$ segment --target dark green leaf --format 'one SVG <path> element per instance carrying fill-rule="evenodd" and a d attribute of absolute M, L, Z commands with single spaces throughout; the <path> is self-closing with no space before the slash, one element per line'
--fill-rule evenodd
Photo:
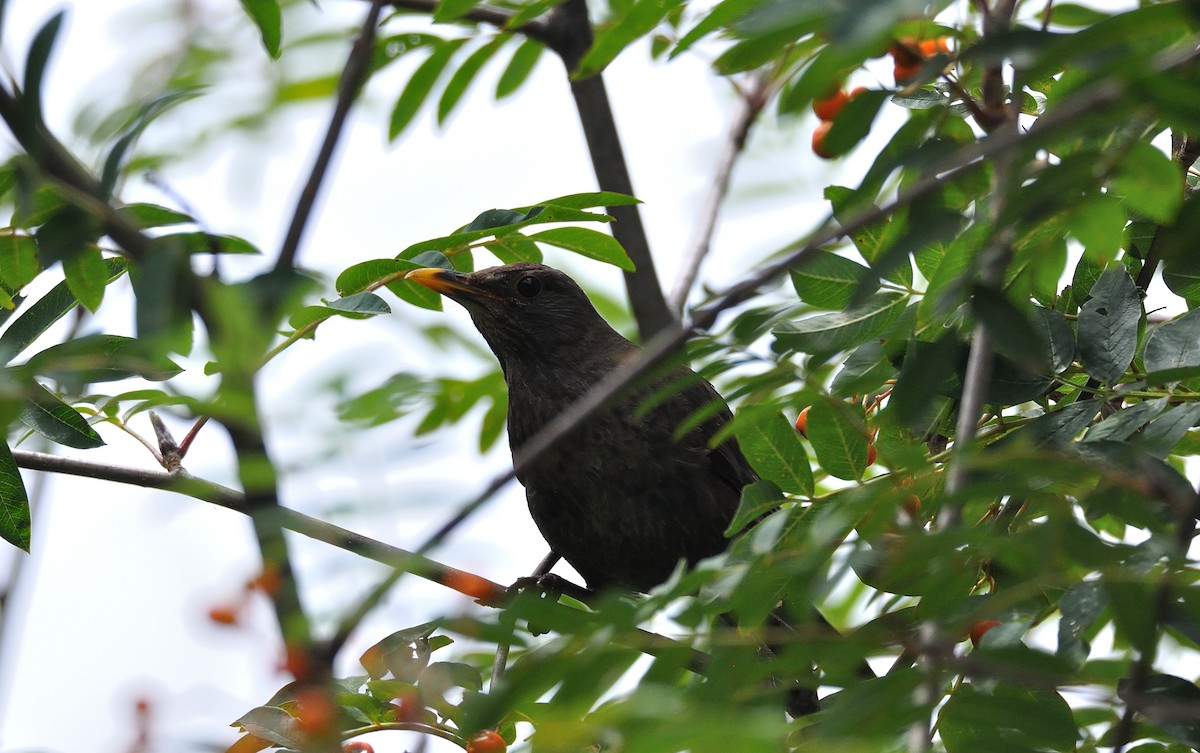
<path fill-rule="evenodd" d="M 589 228 L 573 227 L 562 227 L 545 230 L 528 236 L 529 240 L 567 249 L 581 255 L 607 263 L 626 271 L 635 271 L 635 266 L 620 243 L 610 235 Z"/>
<path fill-rule="evenodd" d="M 866 393 L 877 389 L 896 374 L 896 369 L 888 358 L 881 344 L 875 341 L 869 341 L 856 348 L 846 359 L 831 383 L 830 388 L 831 393 L 840 397 L 848 398 L 854 395 Z"/>
<path fill-rule="evenodd" d="M 991 693 L 982 692 L 975 684 L 965 684 L 958 687 L 938 714 L 938 728 L 948 753 L 978 753 L 985 750 L 994 753 L 1009 753 L 1038 750 L 1074 751 L 1077 731 L 1070 706 L 1057 692 L 1033 686 L 1023 687 L 1004 683 L 996 686 Z"/>
<path fill-rule="evenodd" d="M 1147 334 L 1143 355 L 1148 380 L 1159 383 L 1184 379 L 1200 374 L 1200 309 L 1195 309 L 1171 321 L 1155 327 Z"/>
<path fill-rule="evenodd" d="M 1082 441 L 1099 441 L 1103 440 L 1120 441 L 1126 440 L 1166 408 L 1168 398 L 1164 397 L 1133 404 L 1107 417 L 1097 424 L 1088 429 Z"/>
<path fill-rule="evenodd" d="M 1021 441 L 1028 441 L 1038 446 L 1049 445 L 1066 445 L 1087 426 L 1100 410 L 1097 400 L 1086 400 L 1070 404 L 1040 417 L 1010 435 L 1015 438 L 1019 437 Z"/>
<path fill-rule="evenodd" d="M 1074 360 L 1076 348 L 1074 331 L 1065 316 L 1057 310 L 1035 306 L 1032 324 L 1038 334 L 1037 341 L 1048 343 L 1050 368 L 1053 373 L 1059 373 L 1070 367 Z"/>
<path fill-rule="evenodd" d="M 280 55 L 282 16 L 278 0 L 241 0 L 245 10 L 259 29 L 264 48 L 272 59 L 278 59 Z"/>
<path fill-rule="evenodd" d="M 404 278 L 409 271 L 431 266 L 439 266 L 434 264 L 424 264 L 405 259 L 376 259 L 354 265 L 343 271 L 337 280 L 335 286 L 339 293 L 346 296 L 384 286 L 403 300 L 423 308 L 434 310 L 442 310 L 442 297 L 434 291 Z"/>
<path fill-rule="evenodd" d="M 1106 270 L 1090 291 L 1091 298 L 1081 306 L 1078 322 L 1078 353 L 1082 364 L 1088 374 L 1102 384 L 1113 385 L 1119 381 L 1132 361 L 1136 349 L 1139 323 L 1142 315 L 1141 300 L 1133 281 L 1123 266 L 1117 265 Z"/>
<path fill-rule="evenodd" d="M 1057 654 L 1072 661 L 1077 666 L 1081 666 L 1086 659 L 1090 648 L 1084 635 L 1109 603 L 1101 584 L 1096 581 L 1087 581 L 1076 585 L 1064 594 L 1059 601 L 1059 609 L 1061 613 L 1058 629 L 1058 643 Z"/>
<path fill-rule="evenodd" d="M 329 308 L 337 311 L 349 313 L 362 314 L 371 316 L 391 313 L 391 309 L 385 301 L 378 296 L 368 292 L 360 292 L 333 301 L 328 304 Z"/>
<path fill-rule="evenodd" d="M 27 494 L 17 464 L 7 443 L 0 443 L 0 483 L 0 537 L 26 552 L 30 552 L 31 534 L 31 518 Z"/>
<path fill-rule="evenodd" d="M 138 377 L 153 381 L 161 381 L 180 374 L 182 369 L 169 358 L 137 339 L 114 335 L 96 334 L 81 337 L 51 346 L 30 358 L 26 365 L 33 373 L 53 378 L 60 382 L 91 383 Z"/>
<path fill-rule="evenodd" d="M 777 410 L 765 405 L 751 405 L 739 409 L 733 424 L 733 430 L 744 455 L 761 478 L 773 482 L 784 492 L 809 496 L 813 494 L 814 482 L 807 455 L 796 431 L 788 420 Z"/>
<path fill-rule="evenodd" d="M 961 371 L 965 362 L 966 347 L 951 334 L 945 334 L 936 341 L 913 340 L 908 343 L 890 400 L 889 409 L 901 425 L 915 428 L 925 423 L 939 396 L 956 395 L 961 388 Z"/>
<path fill-rule="evenodd" d="M 78 449 L 90 449 L 102 446 L 106 444 L 79 412 L 34 381 L 30 386 L 32 393 L 22 406 L 18 415 L 21 421 L 27 426 L 53 442 Z"/>
<path fill-rule="evenodd" d="M 992 337 L 996 351 L 1030 371 L 1043 373 L 1049 370 L 1049 343 L 1042 338 L 1042 330 L 1034 325 L 1026 315 L 1007 296 L 988 287 L 976 285 L 973 290 L 971 301 L 972 311 Z"/>
<path fill-rule="evenodd" d="M 544 49 L 542 44 L 527 37 L 516 49 L 509 63 L 501 74 L 496 86 L 495 97 L 498 101 L 516 92 L 530 75 Z"/>
<path fill-rule="evenodd" d="M 53 214 L 35 233 L 40 264 L 45 268 L 78 255 L 93 246 L 103 231 L 95 220 L 88 212 L 68 204 Z"/>
<path fill-rule="evenodd" d="M 23 114 L 27 121 L 24 125 L 27 129 L 41 122 L 42 118 L 42 85 L 47 64 L 66 13 L 60 10 L 56 13 L 39 29 L 30 46 L 25 66 L 23 97 L 27 111 Z"/>
<path fill-rule="evenodd" d="M 388 134 L 389 140 L 395 140 L 411 122 L 453 56 L 467 40 L 463 38 L 443 41 L 435 47 L 428 58 L 415 70 L 393 108 L 390 119 Z"/>
<path fill-rule="evenodd" d="M 850 349 L 882 334 L 903 312 L 906 296 L 898 293 L 884 293 L 875 296 L 863 304 L 844 312 L 823 314 L 778 326 L 772 331 L 780 343 L 788 349 L 815 354 L 828 354 Z"/>
<path fill-rule="evenodd" d="M 1180 677 L 1156 673 L 1148 676 L 1137 690 L 1137 697 L 1132 697 L 1132 688 L 1128 679 L 1122 679 L 1118 686 L 1118 696 L 1127 704 L 1136 705 L 1140 713 L 1176 740 L 1194 750 L 1200 749 L 1200 726 L 1195 715 L 1180 709 L 1192 709 L 1200 704 L 1200 690 L 1195 683 Z"/>
<path fill-rule="evenodd" d="M 131 268 L 130 278 L 136 298 L 135 324 L 138 338 L 155 344 L 164 350 L 183 354 L 190 353 L 193 341 L 193 309 L 196 280 L 185 243 L 168 237 L 156 239 L 152 253 Z"/>
<path fill-rule="evenodd" d="M 1137 444 L 1155 457 L 1163 457 L 1170 453 L 1183 438 L 1190 428 L 1200 423 L 1200 403 L 1191 403 L 1174 407 L 1164 414 L 1152 420 L 1142 431 L 1136 440 Z"/>
<path fill-rule="evenodd" d="M 0 363 L 7 363 L 24 349 L 58 320 L 79 303 L 64 280 L 53 288 L 44 296 L 24 311 L 0 336 Z M 108 270 L 110 282 L 125 273 L 126 263 L 124 259 L 112 258 L 104 261 Z"/>

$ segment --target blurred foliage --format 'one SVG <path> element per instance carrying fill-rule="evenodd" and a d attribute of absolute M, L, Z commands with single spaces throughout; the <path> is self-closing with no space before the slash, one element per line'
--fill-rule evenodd
<path fill-rule="evenodd" d="M 592 76 L 643 41 L 660 61 L 700 51 L 711 57 L 713 75 L 740 84 L 758 76 L 783 128 L 810 129 L 809 105 L 859 81 L 870 83 L 831 118 L 820 152 L 832 157 L 860 149 L 886 107 L 907 113 L 856 185 L 826 187 L 830 224 L 848 232 L 788 268 L 791 289 L 754 296 L 690 345 L 693 361 L 736 405 L 732 431 L 763 480 L 745 489 L 730 549 L 641 598 L 610 596 L 586 607 L 556 593 L 522 592 L 500 609 L 396 632 L 362 657 L 365 674 L 339 681 L 323 723 L 346 737 L 384 729 L 417 730 L 461 744 L 485 728 L 536 750 L 738 751 L 780 749 L 899 750 L 917 724 L 937 750 L 958 751 L 1085 751 L 1140 742 L 1139 750 L 1200 749 L 1196 658 L 1200 645 L 1200 590 L 1191 552 L 1198 510 L 1194 460 L 1200 448 L 1200 263 L 1196 254 L 1200 13 L 1193 2 L 1146 2 L 1124 11 L 1067 3 L 1022 3 L 1011 22 L 983 3 L 612 0 L 593 8 L 594 40 L 573 75 Z M 597 209 L 637 201 L 615 193 L 575 194 L 513 209 L 462 208 L 468 224 L 384 259 L 354 260 L 330 287 L 286 269 L 235 282 L 201 270 L 196 257 L 260 253 L 247 241 L 205 229 L 183 208 L 119 202 L 124 177 L 178 156 L 141 142 L 157 122 L 206 99 L 205 84 L 253 65 L 270 66 L 272 94 L 251 108 L 228 108 L 189 139 L 218 138 L 272 116 L 284 105 L 334 96 L 340 70 L 295 64 L 312 48 L 347 44 L 353 34 L 333 20 L 320 29 L 302 2 L 243 1 L 251 25 L 223 37 L 195 18 L 158 83 L 109 113 L 84 108 L 95 179 L 80 179 L 41 122 L 43 80 L 62 16 L 39 31 L 1 113 L 21 148 L 0 169 L 0 198 L 8 214 L 0 248 L 0 408 L 13 446 L 30 431 L 77 450 L 104 443 L 95 428 L 165 404 L 228 420 L 255 415 L 246 383 L 274 354 L 311 338 L 325 321 L 387 315 L 395 303 L 440 309 L 440 297 L 402 278 L 418 266 L 473 270 L 480 250 L 503 262 L 541 259 L 541 246 L 555 246 L 632 271 L 624 249 L 590 224 L 613 219 Z M 517 92 L 542 54 L 556 2 L 440 2 L 425 7 L 435 24 L 400 10 L 384 18 L 372 56 L 374 75 L 408 54 L 421 56 L 380 117 L 395 140 L 425 106 L 444 124 L 485 67 L 500 68 L 496 98 Z M 340 404 L 342 419 L 367 427 L 419 412 L 418 435 L 455 423 L 482 404 L 481 450 L 499 439 L 507 407 L 502 380 L 494 367 L 474 379 L 404 372 Z M 239 750 L 307 748 L 318 713 L 295 687 L 239 718 Z M 136 299 L 137 337 L 54 327 L 68 313 L 109 306 L 109 287 L 129 274 Z M 0 452 L 0 535 L 28 550 L 31 516 L 10 446 Z M 777 678 L 809 673 L 815 660 L 822 672 L 823 710 L 809 718 L 786 720 Z M 213 396 L 186 393 L 169 382 L 198 341 L 224 386 Z M 777 602 L 820 605 L 840 635 L 802 619 L 783 637 L 768 619 Z M 960 445 L 961 410 L 967 390 L 981 390 L 985 410 Z M 1160 268 L 1166 311 L 1146 312 L 1144 291 Z M 513 646 L 507 674 L 492 679 L 490 648 Z M 672 619 L 672 640 L 642 629 L 664 613 Z M 970 365 L 981 337 L 992 344 L 981 372 Z M 130 378 L 137 386 L 103 395 L 95 385 Z M 769 662 L 758 654 L 765 638 L 781 647 Z"/>

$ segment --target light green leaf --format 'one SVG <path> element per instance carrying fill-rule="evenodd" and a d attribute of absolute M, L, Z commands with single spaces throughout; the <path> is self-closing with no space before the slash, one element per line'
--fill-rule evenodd
<path fill-rule="evenodd" d="M 617 240 L 608 234 L 588 228 L 574 227 L 550 228 L 528 236 L 529 240 L 567 249 L 584 256 L 614 265 L 625 271 L 635 271 L 635 266 L 625 250 Z"/>
<path fill-rule="evenodd" d="M 764 405 L 753 405 L 740 408 L 733 423 L 733 429 L 743 454 L 760 477 L 772 482 L 785 492 L 793 494 L 813 495 L 814 482 L 808 458 L 793 426 L 778 410 Z"/>
<path fill-rule="evenodd" d="M 453 56 L 467 40 L 462 38 L 442 41 L 433 50 L 427 59 L 421 63 L 412 75 L 392 110 L 389 124 L 388 139 L 394 141 L 411 122 Z"/>
<path fill-rule="evenodd" d="M 1135 143 L 1117 169 L 1110 181 L 1110 188 L 1133 210 L 1159 224 L 1167 224 L 1173 220 L 1183 201 L 1184 182 L 1178 165 L 1171 161 L 1169 157 L 1149 143 L 1140 141 Z"/>
<path fill-rule="evenodd" d="M 858 480 L 867 466 L 868 452 L 868 438 L 861 406 L 832 400 L 821 400 L 810 406 L 806 429 L 808 439 L 812 445 L 820 467 L 834 477 L 849 480 Z"/>
<path fill-rule="evenodd" d="M 63 260 L 63 268 L 68 286 L 79 302 L 95 314 L 103 299 L 106 286 L 111 279 L 99 247 L 91 246 Z"/>

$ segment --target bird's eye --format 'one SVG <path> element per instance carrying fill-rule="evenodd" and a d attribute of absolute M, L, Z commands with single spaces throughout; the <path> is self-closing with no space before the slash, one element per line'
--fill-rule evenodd
<path fill-rule="evenodd" d="M 517 292 L 522 296 L 526 298 L 531 298 L 537 295 L 541 290 L 542 286 L 540 281 L 537 277 L 531 276 L 527 276 L 522 278 L 517 282 L 516 287 Z"/>

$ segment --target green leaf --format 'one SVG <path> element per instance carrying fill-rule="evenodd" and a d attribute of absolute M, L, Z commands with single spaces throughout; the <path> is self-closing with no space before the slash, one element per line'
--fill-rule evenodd
<path fill-rule="evenodd" d="M 1110 188 L 1134 211 L 1159 224 L 1168 224 L 1173 220 L 1183 201 L 1184 182 L 1178 165 L 1171 161 L 1169 157 L 1147 142 L 1138 141 L 1133 144 L 1129 152 L 1119 165 L 1110 182 Z"/>
<path fill-rule="evenodd" d="M 1028 441 L 1037 446 L 1061 446 L 1069 444 L 1094 418 L 1100 410 L 1100 406 L 1096 400 L 1082 400 L 1045 414 L 1009 435 L 1019 441 Z"/>
<path fill-rule="evenodd" d="M 437 23 L 447 23 L 452 22 L 460 18 L 466 14 L 478 4 L 480 0 L 439 0 L 432 14 L 433 21 Z"/>
<path fill-rule="evenodd" d="M 896 370 L 879 342 L 875 341 L 868 341 L 851 352 L 830 384 L 831 393 L 839 397 L 848 398 L 854 395 L 870 392 L 880 387 L 889 379 L 895 376 Z"/>
<path fill-rule="evenodd" d="M 1172 408 L 1162 415 L 1152 420 L 1135 439 L 1137 445 L 1156 457 L 1164 457 L 1171 452 L 1190 429 L 1200 423 L 1200 403 L 1190 403 Z"/>
<path fill-rule="evenodd" d="M 585 209 L 599 207 L 609 207 L 642 204 L 640 200 L 630 195 L 608 191 L 598 191 L 572 194 L 554 198 L 539 203 L 540 205 L 562 207 L 573 209 Z"/>
<path fill-rule="evenodd" d="M 1072 365 L 1076 351 L 1075 334 L 1064 314 L 1056 310 L 1035 305 L 1032 325 L 1037 332 L 1037 341 L 1048 345 L 1048 355 L 1050 368 L 1053 373 L 1060 373 Z"/>
<path fill-rule="evenodd" d="M 443 266 L 434 260 L 424 258 L 420 261 L 405 259 L 377 259 L 353 265 L 342 272 L 334 285 L 339 293 L 346 296 L 385 286 L 399 298 L 422 308 L 433 310 L 442 310 L 442 296 L 430 289 L 404 278 L 409 271 L 432 266 Z M 450 268 L 447 260 L 443 268 Z"/>
<path fill-rule="evenodd" d="M 105 289 L 111 278 L 99 247 L 91 246 L 78 253 L 63 260 L 63 268 L 68 286 L 79 302 L 95 314 L 103 299 Z"/>
<path fill-rule="evenodd" d="M 25 310 L 0 336 L 0 363 L 6 363 L 22 351 L 53 324 L 77 305 L 78 301 L 64 281 L 53 288 L 44 296 Z M 110 281 L 122 276 L 126 269 L 126 260 L 116 258 L 104 259 Z"/>
<path fill-rule="evenodd" d="M 27 494 L 17 464 L 7 443 L 0 443 L 0 501 L 0 537 L 26 552 L 30 552 L 31 536 L 31 518 Z"/>
<path fill-rule="evenodd" d="M 79 412 L 34 381 L 30 387 L 33 394 L 22 405 L 18 417 L 27 426 L 53 442 L 78 449 L 90 449 L 102 446 L 106 444 Z"/>
<path fill-rule="evenodd" d="M 132 123 L 112 147 L 103 165 L 100 181 L 100 195 L 106 198 L 111 195 L 118 181 L 125 160 L 125 156 L 147 126 L 157 117 L 177 104 L 199 96 L 199 87 L 188 90 L 169 91 L 153 99 L 139 108 Z"/>
<path fill-rule="evenodd" d="M 971 297 L 971 309 L 976 317 L 984 326 L 991 336 L 997 352 L 1032 372 L 1044 373 L 1049 370 L 1049 343 L 1042 338 L 1043 330 L 1034 326 L 1029 317 L 1012 302 L 1007 296 L 988 287 L 975 285 Z"/>
<path fill-rule="evenodd" d="M 498 80 L 494 97 L 499 100 L 507 97 L 516 92 L 527 79 L 537 63 L 544 49 L 542 44 L 527 37 L 516 49 L 509 63 L 505 68 Z"/>
<path fill-rule="evenodd" d="M 1086 581 L 1075 585 L 1059 599 L 1059 609 L 1061 613 L 1058 628 L 1058 641 L 1057 654 L 1072 661 L 1075 666 L 1082 666 L 1091 648 L 1085 637 L 1085 633 L 1099 617 L 1108 604 L 1104 591 L 1100 583 L 1096 581 Z"/>
<path fill-rule="evenodd" d="M 572 227 L 562 227 L 545 230 L 528 236 L 529 240 L 566 249 L 587 257 L 611 264 L 625 271 L 635 271 L 636 267 L 620 243 L 610 235 L 590 228 Z"/>
<path fill-rule="evenodd" d="M 102 233 L 100 226 L 89 213 L 73 205 L 67 205 L 53 214 L 34 234 L 37 244 L 40 263 L 45 269 L 58 262 L 68 260 L 93 246 Z"/>
<path fill-rule="evenodd" d="M 13 233 L 5 237 L 0 237 L 0 280 L 10 291 L 19 291 L 35 278 L 41 270 L 38 263 L 38 255 L 36 241 L 30 236 Z"/>
<path fill-rule="evenodd" d="M 467 40 L 463 38 L 442 41 L 435 47 L 427 59 L 420 64 L 412 75 L 393 108 L 390 118 L 388 136 L 389 140 L 394 141 L 412 121 L 421 106 L 453 56 Z"/>
<path fill-rule="evenodd" d="M 1175 319 L 1154 328 L 1146 336 L 1143 358 L 1148 380 L 1157 383 L 1182 380 L 1200 374 L 1200 309 L 1195 309 Z"/>
<path fill-rule="evenodd" d="M 185 213 L 159 205 L 147 203 L 135 203 L 122 206 L 117 212 L 141 229 L 160 227 L 178 224 L 193 223 L 194 219 Z"/>
<path fill-rule="evenodd" d="M 509 264 L 524 261 L 528 262 L 541 263 L 543 259 L 542 252 L 536 243 L 528 240 L 517 232 L 483 245 L 504 264 Z"/>
<path fill-rule="evenodd" d="M 742 488 L 739 507 L 733 519 L 725 532 L 726 537 L 732 537 L 739 533 L 748 526 L 779 507 L 786 500 L 781 489 L 774 482 L 767 480 L 760 480 L 747 485 Z"/>
<path fill-rule="evenodd" d="M 1091 298 L 1081 306 L 1078 321 L 1078 352 L 1082 365 L 1089 375 L 1102 384 L 1113 385 L 1119 381 L 1132 361 L 1136 349 L 1139 323 L 1142 315 L 1141 300 L 1135 285 L 1124 267 L 1117 265 L 1106 270 L 1090 291 Z"/>
<path fill-rule="evenodd" d="M 774 483 L 784 492 L 809 496 L 813 494 L 814 482 L 807 455 L 795 429 L 782 413 L 766 405 L 753 405 L 743 407 L 738 411 L 732 427 L 742 452 L 760 477 Z"/>
<path fill-rule="evenodd" d="M 391 308 L 383 299 L 373 293 L 361 292 L 332 301 L 328 304 L 328 308 L 342 313 L 372 316 L 391 313 Z"/>
<path fill-rule="evenodd" d="M 868 437 L 861 406 L 833 400 L 821 400 L 810 406 L 807 424 L 807 436 L 814 449 L 820 467 L 834 477 L 847 480 L 858 480 L 867 466 L 868 452 Z"/>
<path fill-rule="evenodd" d="M 817 254 L 804 263 L 790 271 L 792 281 L 800 300 L 816 308 L 840 310 L 849 304 L 860 282 L 870 272 L 866 267 L 854 261 L 830 252 L 823 252 Z"/>
<path fill-rule="evenodd" d="M 1066 218 L 1066 224 L 1071 234 L 1082 244 L 1089 259 L 1101 266 L 1105 265 L 1115 257 L 1123 242 L 1125 226 L 1128 218 L 1126 210 L 1115 197 L 1107 194 L 1093 194 L 1086 197 L 1070 209 Z"/>
<path fill-rule="evenodd" d="M 1055 690 L 1034 686 L 1025 687 L 1001 682 L 988 694 L 974 684 L 960 684 L 938 714 L 938 727 L 947 753 L 976 753 L 988 751 L 1008 753 L 1017 751 L 1050 750 L 1074 752 L 1077 732 L 1071 708 Z"/>
<path fill-rule="evenodd" d="M 42 87 L 46 66 L 64 19 L 65 11 L 59 10 L 39 30 L 31 43 L 26 61 L 23 91 L 23 103 L 27 109 L 23 115 L 26 120 L 25 127 L 32 127 L 42 121 Z"/>
<path fill-rule="evenodd" d="M 1200 749 L 1200 725 L 1193 714 L 1180 713 L 1179 709 L 1195 708 L 1200 702 L 1200 690 L 1195 683 L 1184 678 L 1171 675 L 1153 673 L 1146 677 L 1138 688 L 1136 698 L 1131 698 L 1132 688 L 1128 679 L 1122 678 L 1118 685 L 1118 697 L 1127 704 L 1136 704 L 1140 713 L 1174 739 L 1193 750 Z M 1150 749 L 1147 745 L 1146 750 L 1173 750 L 1173 748 Z"/>
<path fill-rule="evenodd" d="M 136 299 L 135 325 L 138 338 L 155 344 L 164 350 L 185 354 L 191 351 L 194 330 L 193 305 L 195 301 L 197 281 L 185 245 L 177 239 L 166 237 L 155 240 L 152 253 L 130 268 L 130 279 Z"/>
<path fill-rule="evenodd" d="M 138 339 L 115 335 L 95 334 L 81 337 L 48 347 L 28 360 L 25 366 L 35 374 L 49 377 L 61 382 L 86 384 L 138 377 L 152 381 L 161 381 L 174 377 L 183 371 L 179 366 L 160 352 Z"/>
<path fill-rule="evenodd" d="M 781 325 L 772 331 L 780 344 L 789 349 L 812 354 L 828 354 L 850 349 L 882 334 L 903 313 L 906 296 L 898 293 L 883 293 L 873 297 L 863 304 L 843 312 L 823 314 Z"/>
<path fill-rule="evenodd" d="M 1168 399 L 1164 397 L 1133 404 L 1109 416 L 1090 428 L 1084 436 L 1082 441 L 1099 441 L 1103 440 L 1124 441 L 1144 426 L 1165 409 Z"/>
<path fill-rule="evenodd" d="M 682 4 L 683 0 L 635 0 L 625 13 L 609 25 L 598 31 L 590 49 L 572 73 L 574 77 L 585 78 L 595 75 L 604 69 L 624 50 L 635 40 L 649 33 L 676 7 Z"/>
<path fill-rule="evenodd" d="M 470 54 L 452 75 L 439 100 L 437 111 L 437 121 L 439 125 L 444 123 L 480 70 L 510 38 L 508 35 L 499 35 Z M 476 0 L 466 0 L 467 10 L 475 4 Z M 443 6 L 452 0 L 442 0 Z"/>
<path fill-rule="evenodd" d="M 279 59 L 281 50 L 282 16 L 278 0 L 241 0 L 244 9 L 259 29 L 264 48 L 272 59 Z"/>
<path fill-rule="evenodd" d="M 188 254 L 200 254 L 204 253 L 221 254 L 240 254 L 259 255 L 262 251 L 246 240 L 237 236 L 208 233 L 197 231 L 161 235 L 154 240 L 156 244 L 173 244 L 181 251 Z"/>
<path fill-rule="evenodd" d="M 284 709 L 272 706 L 262 706 L 252 709 L 232 724 L 257 738 L 267 741 L 272 745 L 291 750 L 301 750 L 307 742 L 307 737 L 301 726 L 298 718 Z"/>

